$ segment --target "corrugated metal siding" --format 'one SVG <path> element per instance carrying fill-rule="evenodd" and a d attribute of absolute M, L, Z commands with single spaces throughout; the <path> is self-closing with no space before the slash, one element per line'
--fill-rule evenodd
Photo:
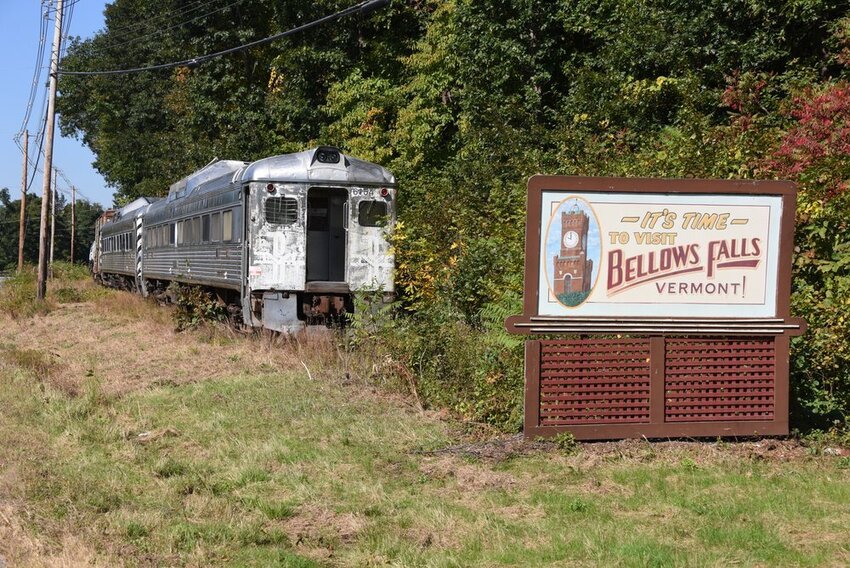
<path fill-rule="evenodd" d="M 113 273 L 131 276 L 135 276 L 135 258 L 134 251 L 120 251 L 116 252 L 102 253 L 102 271 L 106 273 Z"/>
<path fill-rule="evenodd" d="M 240 290 L 242 263 L 242 244 L 238 243 L 219 245 L 197 245 L 151 249 L 144 251 L 144 278 L 149 279 L 176 280 L 217 287 L 223 287 Z"/>

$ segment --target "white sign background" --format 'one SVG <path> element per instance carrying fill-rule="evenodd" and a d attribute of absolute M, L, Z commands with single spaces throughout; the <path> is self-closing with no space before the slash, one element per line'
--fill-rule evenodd
<path fill-rule="evenodd" d="M 782 200 L 781 196 L 754 196 L 695 194 L 604 193 L 543 190 L 542 194 L 538 310 L 539 315 L 564 316 L 709 318 L 759 318 L 776 316 L 776 291 Z M 594 260 L 593 273 L 595 284 L 584 302 L 573 307 L 562 304 L 555 296 L 551 282 L 553 255 L 561 238 L 560 206 L 566 199 L 583 199 L 592 211 L 590 223 L 598 223 L 601 252 Z M 659 270 L 661 255 L 687 260 Z M 701 220 L 710 219 L 713 214 L 716 222 L 700 224 Z M 654 238 L 658 244 L 638 240 Z M 651 213 L 657 213 L 653 224 Z"/>

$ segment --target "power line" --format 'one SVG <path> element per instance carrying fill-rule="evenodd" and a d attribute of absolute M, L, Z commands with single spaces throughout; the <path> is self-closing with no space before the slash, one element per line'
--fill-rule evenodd
<path fill-rule="evenodd" d="M 123 34 L 141 32 L 135 39 L 138 40 L 161 31 L 156 29 L 176 19 L 216 3 L 220 0 L 196 0 L 194 7 L 191 3 L 181 9 L 163 13 L 133 24 L 108 29 L 109 36 L 114 36 Z M 112 47 L 114 44 L 108 44 L 104 47 Z"/>
<path fill-rule="evenodd" d="M 27 193 L 34 179 L 36 174 L 40 173 L 44 174 L 43 168 L 39 167 L 39 158 L 44 155 L 44 150 L 40 146 L 35 162 L 27 156 L 27 162 L 33 166 L 33 173 L 27 186 Z M 56 167 L 52 168 L 56 171 L 57 175 L 63 179 L 68 187 L 76 186 L 67 176 L 62 169 Z M 59 191 L 70 197 L 72 191 L 67 188 L 61 188 L 57 182 L 55 187 Z M 77 187 L 76 192 L 81 198 L 92 203 L 92 200 L 87 196 Z M 18 142 L 18 147 L 23 151 L 22 147 Z"/>
<path fill-rule="evenodd" d="M 246 0 L 235 0 L 229 4 L 207 13 L 200 15 L 165 28 L 158 29 L 148 34 L 138 36 L 135 38 L 117 43 L 110 43 L 100 46 L 104 49 L 111 49 L 138 42 L 142 40 L 152 38 L 174 29 L 178 28 L 188 23 L 200 20 L 214 14 L 241 3 Z"/>
<path fill-rule="evenodd" d="M 258 40 L 217 52 L 179 61 L 144 67 L 97 71 L 69 71 L 57 70 L 57 75 L 87 76 L 121 75 L 147 71 L 161 70 L 184 66 L 194 67 L 211 59 L 237 52 L 268 43 L 302 32 L 325 23 L 330 22 L 357 13 L 368 13 L 389 3 L 389 0 L 364 0 L 364 1 L 340 11 L 277 34 Z"/>
<path fill-rule="evenodd" d="M 40 17 L 39 43 L 37 50 L 36 65 L 33 73 L 33 77 L 24 118 L 18 133 L 16 136 L 20 137 L 27 128 L 32 112 L 33 106 L 37 92 L 43 66 L 44 57 L 49 18 L 46 11 Z"/>
<path fill-rule="evenodd" d="M 171 19 L 183 16 L 194 11 L 218 2 L 220 0 L 196 0 L 194 3 L 190 3 L 186 6 L 180 9 L 164 12 L 140 22 L 123 26 L 119 26 L 114 28 L 109 28 L 109 33 L 112 34 L 122 32 L 131 32 L 161 25 L 160 20 L 164 23 Z"/>
<path fill-rule="evenodd" d="M 72 0 L 65 4 L 64 9 L 67 9 L 74 6 L 80 2 L 82 0 Z M 47 9 L 48 12 L 53 13 L 56 11 L 55 7 L 51 7 L 53 2 L 49 1 L 47 3 L 48 6 Z"/>

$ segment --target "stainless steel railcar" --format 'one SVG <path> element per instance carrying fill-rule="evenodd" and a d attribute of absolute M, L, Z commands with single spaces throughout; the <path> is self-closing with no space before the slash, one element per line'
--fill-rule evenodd
<path fill-rule="evenodd" d="M 105 221 L 96 225 L 96 239 L 94 247 L 93 269 L 97 277 L 107 284 L 128 289 L 138 288 L 141 282 L 140 262 L 140 243 L 142 236 L 142 219 L 152 200 L 147 198 L 140 198 L 116 211 L 108 211 L 100 218 Z"/>
<path fill-rule="evenodd" d="M 217 161 L 172 185 L 166 199 L 116 215 L 114 220 L 104 225 L 100 235 L 103 257 L 100 276 L 105 282 L 130 282 L 142 293 L 162 293 L 171 281 L 200 285 L 214 289 L 224 301 L 238 308 L 244 324 L 281 331 L 294 331 L 313 320 L 337 316 L 352 309 L 352 293 L 359 291 L 381 292 L 386 300 L 394 293 L 393 274 L 394 258 L 384 233 L 394 224 L 396 186 L 394 176 L 382 167 L 346 155 L 331 146 L 266 158 L 255 162 Z M 103 238 L 118 243 L 114 252 Z"/>

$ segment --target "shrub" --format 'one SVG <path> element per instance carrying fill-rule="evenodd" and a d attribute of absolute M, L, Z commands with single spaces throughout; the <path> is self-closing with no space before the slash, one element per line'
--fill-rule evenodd
<path fill-rule="evenodd" d="M 209 291 L 199 286 L 188 285 L 172 282 L 169 288 L 170 295 L 174 298 L 177 308 L 173 314 L 179 331 L 196 327 L 205 322 L 221 322 L 227 319 L 228 313 L 225 304 L 217 298 Z"/>
<path fill-rule="evenodd" d="M 20 272 L 15 274 L 0 285 L 0 310 L 15 319 L 31 317 L 35 315 L 49 312 L 54 307 L 51 301 L 38 301 L 36 296 L 37 288 L 37 279 L 34 267 L 29 266 Z"/>

